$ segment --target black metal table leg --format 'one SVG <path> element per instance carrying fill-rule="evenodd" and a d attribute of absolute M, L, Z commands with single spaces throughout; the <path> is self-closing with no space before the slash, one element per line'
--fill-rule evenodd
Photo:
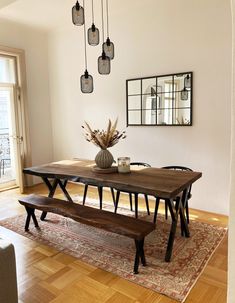
<path fill-rule="evenodd" d="M 42 178 L 43 182 L 45 183 L 49 191 L 49 194 L 52 189 L 52 185 L 48 179 L 49 178 L 43 177 Z"/>
<path fill-rule="evenodd" d="M 134 274 L 138 274 L 139 263 L 140 259 L 143 266 L 147 266 L 144 252 L 144 238 L 141 240 L 137 240 L 135 239 L 136 252 L 135 256 L 134 267 Z"/>
<path fill-rule="evenodd" d="M 171 228 L 170 233 L 168 240 L 167 248 L 166 252 L 165 259 L 166 262 L 170 262 L 171 258 L 172 252 L 175 236 L 177 224 L 178 218 L 178 211 L 175 211 L 175 214 L 173 210 L 174 209 L 174 205 L 173 200 L 169 199 L 167 199 L 166 202 L 169 208 L 171 214 L 172 220 Z"/>
<path fill-rule="evenodd" d="M 182 198 L 178 197 L 177 197 L 175 201 L 175 208 L 176 212 L 178 211 L 180 215 L 180 222 L 181 232 L 181 236 L 184 236 L 185 232 L 185 230 L 183 224 L 180 208 L 181 207 L 180 204 L 180 199 Z"/>
<path fill-rule="evenodd" d="M 49 191 L 48 197 L 52 198 L 54 196 L 58 183 L 58 179 L 54 179 L 53 184 L 50 183 L 48 179 L 49 178 L 42 177 L 44 178 L 42 178 L 47 187 L 48 187 Z M 42 221 L 46 218 L 47 212 L 45 212 L 43 211 L 40 218 Z"/>
<path fill-rule="evenodd" d="M 187 202 L 188 190 L 188 188 L 186 188 L 183 192 L 182 198 L 183 199 L 179 200 L 179 205 L 178 205 L 180 216 L 181 224 L 182 236 L 190 237 L 190 234 L 188 226 L 188 221 L 186 217 L 185 216 L 185 206 Z"/>
<path fill-rule="evenodd" d="M 167 208 L 169 208 L 170 213 L 172 220 L 175 219 L 175 214 L 174 209 L 175 209 L 173 200 L 167 200 L 166 198 L 166 202 Z"/>
<path fill-rule="evenodd" d="M 160 198 L 156 197 L 156 202 L 155 207 L 154 218 L 153 222 L 156 223 L 156 222 L 158 211 L 159 206 Z"/>
<path fill-rule="evenodd" d="M 191 236 L 190 235 L 186 218 L 185 217 L 184 207 L 182 201 L 187 196 L 188 190 L 189 189 L 185 189 L 183 193 L 183 194 L 182 198 L 177 198 L 176 201 L 175 206 L 174 208 L 174 203 L 172 199 L 167 199 L 166 202 L 171 214 L 172 221 L 170 233 L 168 240 L 167 249 L 165 257 L 165 262 L 170 262 L 172 253 L 175 236 L 178 219 L 178 218 L 180 214 L 181 226 L 181 233 L 187 237 Z"/>
<path fill-rule="evenodd" d="M 66 189 L 67 181 L 68 180 L 64 180 L 64 182 L 63 182 L 59 179 L 58 178 L 58 183 L 64 195 L 67 199 L 69 202 L 73 202 L 73 201 Z"/>

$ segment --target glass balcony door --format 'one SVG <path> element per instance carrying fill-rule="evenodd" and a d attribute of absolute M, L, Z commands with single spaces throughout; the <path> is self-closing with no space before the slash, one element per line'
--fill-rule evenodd
<path fill-rule="evenodd" d="M 20 186 L 21 189 L 23 185 L 22 175 L 21 158 L 21 148 L 22 138 L 20 135 L 20 131 L 19 127 L 20 123 L 18 115 L 19 111 L 19 106 L 17 102 L 17 83 L 16 62 L 16 58 L 11 56 L 3 55 L 0 58 L 0 190 L 16 186 Z"/>
<path fill-rule="evenodd" d="M 13 85 L 0 84 L 0 188 L 10 187 L 16 185 L 17 185 L 16 178 L 16 159 L 15 155 L 16 153 L 13 140 L 13 135 L 15 132 L 14 119 L 13 115 L 14 109 L 13 110 L 14 104 L 14 89 Z"/>

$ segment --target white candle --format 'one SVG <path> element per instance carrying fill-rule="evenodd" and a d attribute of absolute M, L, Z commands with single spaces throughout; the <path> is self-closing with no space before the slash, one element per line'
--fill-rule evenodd
<path fill-rule="evenodd" d="M 128 157 L 122 157 L 118 158 L 118 172 L 121 173 L 129 173 L 130 171 L 130 158 Z"/>

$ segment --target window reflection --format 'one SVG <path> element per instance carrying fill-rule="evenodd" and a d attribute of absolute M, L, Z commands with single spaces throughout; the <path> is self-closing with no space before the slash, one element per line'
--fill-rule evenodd
<path fill-rule="evenodd" d="M 168 76 L 158 76 L 147 78 L 133 79 L 127 80 L 127 108 L 128 112 L 127 119 L 128 125 L 192 125 L 191 113 L 192 93 L 192 72 L 187 72 L 189 73 L 166 75 Z M 182 98 L 182 91 L 186 89 L 187 95 L 187 99 Z M 140 91 L 140 93 L 136 92 Z"/>

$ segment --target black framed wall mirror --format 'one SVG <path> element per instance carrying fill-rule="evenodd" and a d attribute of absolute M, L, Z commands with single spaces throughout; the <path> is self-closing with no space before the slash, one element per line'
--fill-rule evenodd
<path fill-rule="evenodd" d="M 185 72 L 183 73 L 179 73 L 133 79 L 126 80 L 126 95 L 127 117 L 127 126 L 139 126 L 137 125 L 146 126 L 150 125 L 163 126 L 192 126 L 192 110 L 193 76 L 193 72 Z"/>

